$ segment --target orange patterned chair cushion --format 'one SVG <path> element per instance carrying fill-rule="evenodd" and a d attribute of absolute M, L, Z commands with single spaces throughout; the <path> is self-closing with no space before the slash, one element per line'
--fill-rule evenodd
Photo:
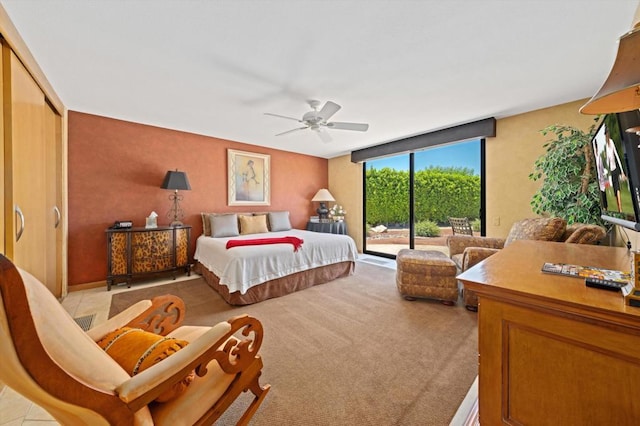
<path fill-rule="evenodd" d="M 134 376 L 180 350 L 187 345 L 188 341 L 165 337 L 136 328 L 122 327 L 107 334 L 98 341 L 98 345 L 120 365 L 129 375 Z M 166 402 L 180 395 L 194 379 L 196 375 L 192 372 L 179 382 L 156 398 L 156 402 Z"/>

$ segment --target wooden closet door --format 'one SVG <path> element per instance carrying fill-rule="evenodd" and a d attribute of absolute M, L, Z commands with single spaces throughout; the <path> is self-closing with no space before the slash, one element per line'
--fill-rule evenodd
<path fill-rule="evenodd" d="M 2 188 L 0 195 L 0 253 L 9 257 L 7 250 L 7 238 L 4 236 L 8 235 L 6 214 L 12 210 L 6 205 L 10 192 L 7 188 L 7 178 L 10 172 L 9 165 L 5 156 L 4 142 L 5 132 L 4 118 L 5 118 L 4 108 L 5 90 L 5 80 L 2 76 L 4 75 L 4 62 L 2 59 L 2 47 L 0 44 L 0 134 L 3 135 L 3 141 L 0 145 L 0 160 L 3 170 L 0 174 L 0 188 Z"/>
<path fill-rule="evenodd" d="M 16 56 L 7 46 L 3 44 L 4 97 L 8 102 L 9 107 L 4 111 L 5 137 L 5 163 L 8 167 L 4 189 L 10 192 L 4 199 L 12 201 L 5 206 L 7 214 L 5 218 L 7 253 L 14 263 L 32 274 L 43 283 L 47 283 L 46 192 L 45 178 L 46 174 L 45 151 L 45 95 Z"/>
<path fill-rule="evenodd" d="M 62 147 L 61 118 L 47 101 L 44 111 L 45 164 L 45 184 L 46 198 L 45 216 L 46 244 L 46 279 L 45 284 L 57 298 L 62 296 L 62 257 L 63 227 L 62 170 Z"/>

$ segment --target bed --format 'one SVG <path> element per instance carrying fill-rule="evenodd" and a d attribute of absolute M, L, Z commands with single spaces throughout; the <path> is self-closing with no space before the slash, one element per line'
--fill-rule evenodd
<path fill-rule="evenodd" d="M 316 285 L 325 283 L 353 273 L 357 256 L 357 251 L 354 240 L 346 235 L 319 233 L 294 229 L 285 231 L 271 232 L 215 238 L 203 235 L 198 238 L 194 257 L 197 262 L 196 271 L 204 277 L 207 283 L 219 293 L 230 305 L 246 305 L 281 296 Z M 226 249 L 227 241 L 250 240 L 269 238 L 282 238 L 292 236 L 303 240 L 302 247 L 297 250 L 290 244 L 270 244 L 235 247 Z"/>

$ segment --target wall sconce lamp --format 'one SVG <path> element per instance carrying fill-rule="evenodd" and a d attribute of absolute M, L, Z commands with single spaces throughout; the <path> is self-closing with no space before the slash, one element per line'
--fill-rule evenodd
<path fill-rule="evenodd" d="M 320 204 L 319 208 L 315 211 L 318 213 L 320 221 L 328 221 L 328 216 L 329 210 L 325 203 L 327 202 L 331 202 L 335 201 L 334 197 L 330 193 L 328 190 L 323 188 L 319 190 L 311 200 L 313 202 L 319 202 Z"/>
<path fill-rule="evenodd" d="M 186 173 L 176 170 L 174 171 L 168 171 L 161 186 L 162 189 L 174 190 L 174 193 L 169 196 L 169 198 L 173 203 L 171 210 L 167 214 L 168 218 L 172 219 L 170 226 L 180 226 L 184 224 L 180 221 L 184 216 L 184 211 L 180 208 L 179 203 L 183 198 L 183 196 L 178 194 L 178 190 L 191 190 L 191 188 Z"/>
<path fill-rule="evenodd" d="M 620 37 L 617 55 L 615 61 L 608 77 L 601 88 L 579 111 L 584 114 L 600 114 L 624 112 L 640 108 L 640 5 L 635 14 L 632 30 Z"/>

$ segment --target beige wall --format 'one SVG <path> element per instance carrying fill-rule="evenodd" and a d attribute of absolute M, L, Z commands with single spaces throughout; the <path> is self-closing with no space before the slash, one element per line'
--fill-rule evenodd
<path fill-rule="evenodd" d="M 486 206 L 487 236 L 506 237 L 513 223 L 524 218 L 537 216 L 531 210 L 530 202 L 533 195 L 540 186 L 540 182 L 533 182 L 527 177 L 533 170 L 534 161 L 544 153 L 543 145 L 552 135 L 543 136 L 539 131 L 553 124 L 570 125 L 586 130 L 593 123 L 594 117 L 580 114 L 579 109 L 587 99 L 534 111 L 498 120 L 495 138 L 489 138 L 486 142 Z"/>
<path fill-rule="evenodd" d="M 328 167 L 328 180 L 329 190 L 336 200 L 336 204 L 342 205 L 347 212 L 345 218 L 347 225 L 349 234 L 355 241 L 359 252 L 363 251 L 363 225 L 362 204 L 363 196 L 362 163 L 352 163 L 350 159 L 350 155 L 347 155 L 329 160 Z"/>
<path fill-rule="evenodd" d="M 530 200 L 541 183 L 532 181 L 527 177 L 533 170 L 534 161 L 544 153 L 543 145 L 551 137 L 541 135 L 540 130 L 554 124 L 569 125 L 587 130 L 593 122 L 594 116 L 581 115 L 578 110 L 586 101 L 586 99 L 497 120 L 496 137 L 486 139 L 486 202 L 487 236 L 506 237 L 512 224 L 520 219 L 537 216 L 531 211 Z M 334 196 L 348 210 L 347 219 L 349 233 L 356 241 L 359 250 L 362 250 L 362 196 L 362 165 L 350 163 L 350 155 L 329 159 L 329 190 Z"/>

